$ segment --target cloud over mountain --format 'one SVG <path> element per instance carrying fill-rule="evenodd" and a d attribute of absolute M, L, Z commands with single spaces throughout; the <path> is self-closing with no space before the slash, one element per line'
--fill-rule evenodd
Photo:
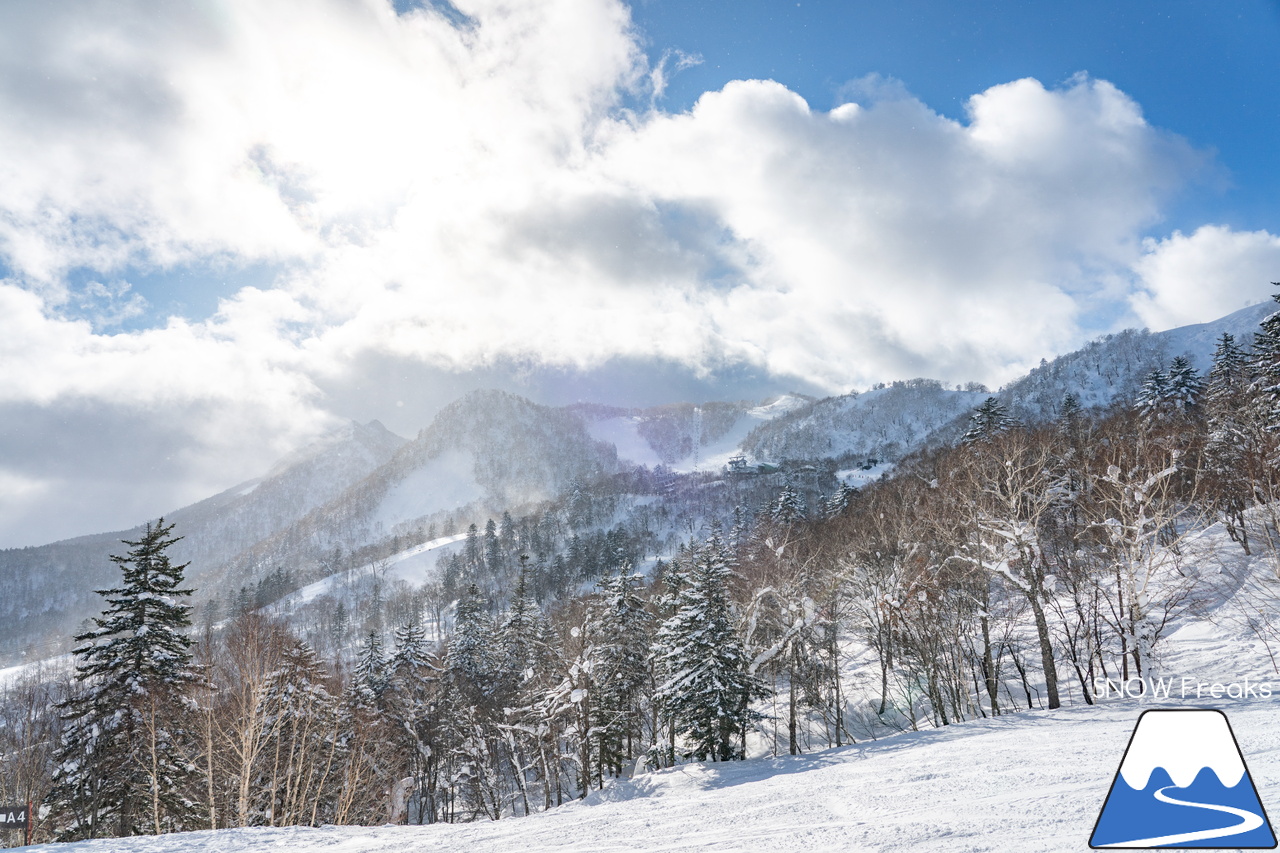
<path fill-rule="evenodd" d="M 57 414 L 62 443 L 85 450 L 94 416 L 185 433 L 189 447 L 166 476 L 194 496 L 336 423 L 325 387 L 365 387 L 371 401 L 381 380 L 352 374 L 358 364 L 390 361 L 406 377 L 509 366 L 589 371 L 615 361 L 664 360 L 700 378 L 739 368 L 829 391 L 921 374 L 994 383 L 1119 322 L 1133 308 L 1141 318 L 1187 318 L 1177 274 L 1161 261 L 1192 240 L 1205 269 L 1236 277 L 1254 270 L 1232 262 L 1245 235 L 1175 237 L 1143 245 L 1171 197 L 1207 163 L 1206 155 L 1145 121 L 1138 104 L 1109 83 L 1080 76 L 1054 89 L 1024 78 L 973 94 L 963 123 L 939 115 L 896 83 L 852 85 L 860 101 L 822 112 L 775 81 L 738 81 L 704 95 L 688 113 L 666 113 L 628 8 L 616 0 L 463 0 L 397 13 L 387 0 L 223 0 L 197 5 L 20 0 L 0 9 L 0 313 L 0 416 L 15 418 L 26 406 Z M 51 493 L 51 472 L 15 460 L 18 438 L 0 448 L 0 473 L 27 495 Z M 198 302 L 195 280 L 218 279 L 216 311 L 169 316 L 168 300 Z M 151 290 L 126 287 L 149 276 Z"/>

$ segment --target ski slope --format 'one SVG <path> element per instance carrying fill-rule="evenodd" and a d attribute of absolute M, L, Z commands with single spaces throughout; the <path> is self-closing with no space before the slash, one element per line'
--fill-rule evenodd
<path fill-rule="evenodd" d="M 673 768 L 617 783 L 579 802 L 526 818 L 456 825 L 247 829 L 41 846 L 50 853 L 269 853 L 470 853 L 650 851 L 764 851 L 774 853 L 837 851 L 1010 851 L 1084 851 L 1139 712 L 1150 705 L 1125 700 L 1101 706 L 1025 713 L 966 723 L 803 756 Z M 1233 702 L 1226 709 L 1265 804 L 1280 812 L 1280 709 L 1271 701 Z"/>
<path fill-rule="evenodd" d="M 429 579 L 442 552 L 447 553 L 450 548 L 466 540 L 466 532 L 438 538 L 412 547 L 393 555 L 382 562 L 385 580 L 402 580 L 412 585 L 420 585 Z M 348 572 L 343 572 L 327 577 L 296 590 L 269 607 L 267 611 L 278 614 L 291 613 L 300 606 L 323 595 L 336 593 L 350 577 L 374 571 L 375 565 L 366 565 Z"/>

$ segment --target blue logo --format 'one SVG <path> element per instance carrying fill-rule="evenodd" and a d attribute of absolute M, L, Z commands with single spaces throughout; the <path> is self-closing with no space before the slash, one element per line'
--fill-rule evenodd
<path fill-rule="evenodd" d="M 1130 848 L 1274 849 L 1278 844 L 1225 714 L 1216 710 L 1180 709 L 1176 710 L 1148 710 L 1140 716 L 1091 837 L 1091 849 Z"/>

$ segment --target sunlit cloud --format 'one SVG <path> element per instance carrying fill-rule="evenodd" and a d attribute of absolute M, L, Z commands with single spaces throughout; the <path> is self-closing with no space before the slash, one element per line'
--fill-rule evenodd
<path fill-rule="evenodd" d="M 996 383 L 1133 315 L 1154 325 L 1208 318 L 1256 292 L 1247 287 L 1191 298 L 1182 259 L 1244 279 L 1265 266 L 1277 238 L 1209 229 L 1143 243 L 1176 193 L 1208 160 L 1184 141 L 1149 124 L 1134 101 L 1109 83 L 1080 76 L 1055 89 L 1025 78 L 973 94 L 963 122 L 938 115 L 896 80 L 864 78 L 842 89 L 850 102 L 823 112 L 774 81 L 734 81 L 678 115 L 656 107 L 671 76 L 697 59 L 675 52 L 646 60 L 626 6 L 616 0 L 459 0 L 449 16 L 426 6 L 399 16 L 387 0 L 219 0 L 198 5 L 27 1 L 0 6 L 0 260 L 9 272 L 0 287 L 0 408 L 82 406 L 163 422 L 188 438 L 186 485 L 166 495 L 194 497 L 216 479 L 256 474 L 273 456 L 338 422 L 322 387 L 360 384 L 357 365 L 389 359 L 413 370 L 462 372 L 504 365 L 589 371 L 616 360 L 661 360 L 702 378 L 737 368 L 829 392 L 915 375 Z M 157 275 L 194 264 L 236 272 L 272 267 L 276 280 L 232 287 L 210 316 L 166 317 L 163 300 L 129 287 L 131 273 Z"/>

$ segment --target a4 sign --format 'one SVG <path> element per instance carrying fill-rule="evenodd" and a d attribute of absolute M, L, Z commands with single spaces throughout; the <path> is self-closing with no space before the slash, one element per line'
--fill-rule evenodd
<path fill-rule="evenodd" d="M 26 804 L 13 806 L 0 805 L 0 829 L 28 829 L 29 823 L 29 808 Z"/>

